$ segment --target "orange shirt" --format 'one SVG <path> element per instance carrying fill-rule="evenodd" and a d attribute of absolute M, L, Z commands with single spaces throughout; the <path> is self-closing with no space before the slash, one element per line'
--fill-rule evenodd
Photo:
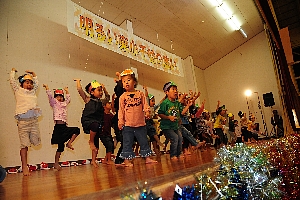
<path fill-rule="evenodd" d="M 119 100 L 119 104 L 118 119 L 119 119 L 118 123 L 119 127 L 123 126 L 136 127 L 144 126 L 146 125 L 145 120 L 145 112 L 149 112 L 150 108 L 146 100 L 146 98 L 143 92 L 139 91 L 134 91 L 136 92 L 125 92 L 120 96 Z"/>

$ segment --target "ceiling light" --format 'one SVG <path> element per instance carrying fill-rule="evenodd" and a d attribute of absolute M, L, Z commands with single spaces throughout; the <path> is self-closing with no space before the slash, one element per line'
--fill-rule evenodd
<path fill-rule="evenodd" d="M 221 1 L 222 0 L 210 0 L 213 5 L 216 6 L 219 13 L 223 18 L 227 20 L 232 29 L 237 30 L 243 35 L 243 37 L 247 38 L 247 34 L 245 32 L 241 27 L 241 25 L 238 19 L 233 14 L 230 8 L 226 3 Z"/>

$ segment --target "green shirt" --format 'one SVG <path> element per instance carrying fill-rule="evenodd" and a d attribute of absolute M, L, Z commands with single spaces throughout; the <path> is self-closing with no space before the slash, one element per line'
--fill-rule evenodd
<path fill-rule="evenodd" d="M 167 98 L 161 103 L 160 108 L 158 111 L 158 114 L 163 114 L 167 116 L 176 116 L 178 120 L 172 121 L 168 119 L 162 119 L 161 118 L 160 125 L 161 130 L 170 129 L 174 130 L 178 130 L 179 126 L 180 115 L 183 109 L 181 103 L 176 100 L 175 101 L 171 101 Z"/>

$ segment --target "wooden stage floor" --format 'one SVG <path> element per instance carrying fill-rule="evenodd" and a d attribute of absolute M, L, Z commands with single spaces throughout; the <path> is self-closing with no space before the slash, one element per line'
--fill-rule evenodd
<path fill-rule="evenodd" d="M 113 165 L 99 164 L 99 168 L 95 168 L 90 164 L 78 166 L 64 167 L 59 171 L 51 170 L 41 170 L 32 172 L 31 176 L 25 178 L 22 173 L 12 174 L 7 174 L 6 178 L 0 185 L 0 200 L 9 199 L 35 200 L 56 199 L 120 199 L 122 193 L 127 193 L 134 194 L 135 187 L 137 187 L 139 182 L 143 182 L 147 181 L 150 188 L 157 194 L 163 197 L 163 199 L 172 199 L 175 186 L 178 182 L 181 187 L 185 184 L 194 182 L 193 175 L 214 165 L 213 160 L 216 154 L 216 150 L 207 150 L 202 152 L 199 149 L 183 159 L 179 160 L 170 160 L 169 154 L 164 154 L 151 157 L 159 162 L 156 164 L 146 164 L 142 158 L 135 158 L 133 167 L 122 167 Z"/>

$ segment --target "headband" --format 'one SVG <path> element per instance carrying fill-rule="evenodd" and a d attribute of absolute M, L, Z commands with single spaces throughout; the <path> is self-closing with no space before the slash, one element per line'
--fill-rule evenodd
<path fill-rule="evenodd" d="M 163 91 L 165 92 L 172 86 L 176 86 L 177 88 L 177 85 L 172 81 L 169 82 L 164 86 Z"/>
<path fill-rule="evenodd" d="M 95 80 L 94 79 L 91 83 L 91 84 L 89 88 L 89 92 L 92 92 L 90 91 L 94 88 L 102 87 L 102 84 L 101 84 Z"/>
<path fill-rule="evenodd" d="M 26 74 L 18 81 L 21 83 L 22 83 L 26 80 L 33 80 L 32 76 L 28 74 Z"/>
<path fill-rule="evenodd" d="M 149 101 L 150 100 L 155 97 L 153 96 L 155 95 L 150 94 L 148 94 Z"/>
<path fill-rule="evenodd" d="M 54 92 L 55 95 L 60 95 L 64 96 L 64 94 L 63 89 L 55 89 Z"/>
<path fill-rule="evenodd" d="M 123 76 L 129 75 L 133 75 L 135 73 L 130 69 L 126 69 L 120 74 L 121 78 Z"/>

